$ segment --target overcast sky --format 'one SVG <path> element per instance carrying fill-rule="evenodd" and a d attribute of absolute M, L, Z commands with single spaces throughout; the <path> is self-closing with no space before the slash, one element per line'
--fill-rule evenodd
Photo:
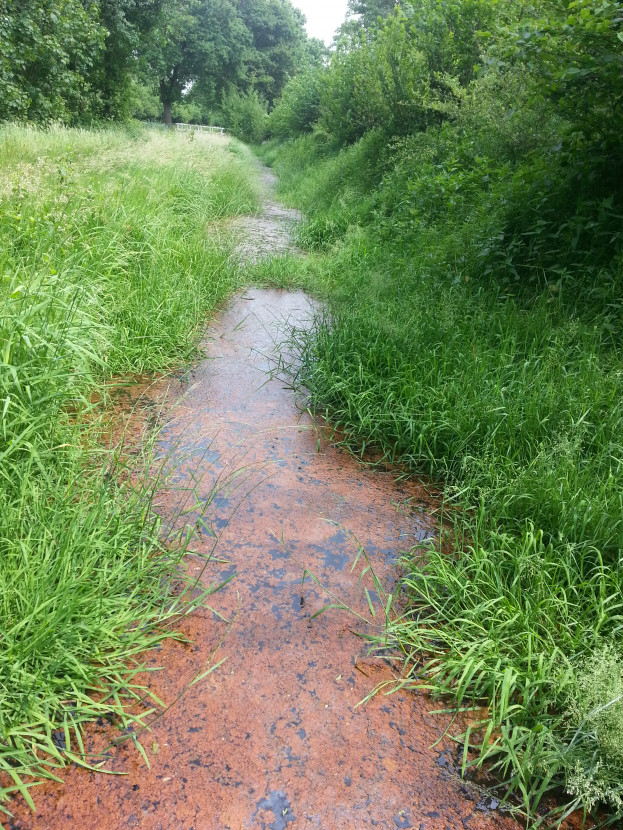
<path fill-rule="evenodd" d="M 307 18 L 307 29 L 309 36 L 319 38 L 329 45 L 332 40 L 335 31 L 345 19 L 347 8 L 347 0 L 292 0 L 293 5 L 301 10 Z"/>

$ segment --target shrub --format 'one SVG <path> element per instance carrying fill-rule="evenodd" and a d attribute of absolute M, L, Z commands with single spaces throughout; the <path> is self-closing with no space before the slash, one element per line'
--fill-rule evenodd
<path fill-rule="evenodd" d="M 263 140 L 267 127 L 267 106 L 256 91 L 248 93 L 242 93 L 232 88 L 224 97 L 222 105 L 223 118 L 225 126 L 234 136 L 247 143 L 258 144 Z"/>
<path fill-rule="evenodd" d="M 269 122 L 269 131 L 272 135 L 282 138 L 294 137 L 312 132 L 320 113 L 321 90 L 326 78 L 326 72 L 321 66 L 296 76 L 288 82 L 278 103 L 270 115 Z"/>

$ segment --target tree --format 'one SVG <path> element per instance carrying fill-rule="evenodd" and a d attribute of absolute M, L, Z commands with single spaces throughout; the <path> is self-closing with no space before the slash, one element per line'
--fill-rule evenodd
<path fill-rule="evenodd" d="M 100 60 L 95 64 L 91 77 L 92 84 L 98 91 L 100 99 L 100 115 L 109 119 L 126 117 L 131 107 L 130 92 L 132 81 L 136 71 L 136 57 L 141 48 L 142 43 L 156 23 L 162 6 L 162 0 L 98 0 L 100 24 L 105 28 L 104 50 Z"/>
<path fill-rule="evenodd" d="M 149 73 L 156 82 L 163 107 L 165 124 L 172 125 L 172 104 L 181 100 L 183 94 L 197 84 L 217 95 L 229 84 L 241 80 L 242 57 L 251 43 L 251 37 L 231 0 L 165 0 L 158 25 L 154 28 L 146 52 L 146 59 Z"/>
<path fill-rule="evenodd" d="M 90 80 L 93 69 L 102 56 L 106 31 L 100 23 L 98 6 L 94 4 L 85 4 L 78 0 L 0 0 L 0 120 L 22 120 L 45 123 L 55 120 L 68 122 L 89 119 L 98 108 L 98 95 Z"/>
<path fill-rule="evenodd" d="M 378 18 L 387 18 L 394 10 L 398 4 L 396 0 L 349 0 L 348 5 L 348 13 L 349 17 L 358 17 L 364 28 L 369 29 L 377 23 Z"/>
<path fill-rule="evenodd" d="M 328 133 L 343 144 L 355 141 L 371 130 L 379 128 L 396 135 L 425 129 L 430 124 L 440 120 L 432 87 L 426 55 L 417 49 L 412 36 L 412 30 L 405 19 L 396 13 L 375 30 L 371 36 L 362 29 L 334 53 L 321 93 L 321 124 Z"/>
<path fill-rule="evenodd" d="M 303 58 L 306 40 L 304 25 L 305 19 L 301 12 L 293 7 L 289 0 L 237 0 L 238 10 L 252 38 L 252 43 L 245 55 L 245 74 L 249 88 L 255 90 L 272 106 L 283 90 L 289 78 L 296 73 Z"/>

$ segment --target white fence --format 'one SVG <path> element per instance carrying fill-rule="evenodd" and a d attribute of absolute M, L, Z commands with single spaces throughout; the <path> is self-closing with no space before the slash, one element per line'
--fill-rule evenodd
<path fill-rule="evenodd" d="M 181 131 L 195 131 L 208 132 L 215 133 L 223 135 L 225 134 L 225 129 L 221 127 L 189 124 L 179 123 L 175 123 L 175 129 Z"/>

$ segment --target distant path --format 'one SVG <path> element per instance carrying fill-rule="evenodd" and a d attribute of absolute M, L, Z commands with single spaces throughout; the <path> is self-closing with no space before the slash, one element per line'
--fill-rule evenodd
<path fill-rule="evenodd" d="M 112 751 L 108 767 L 128 777 L 98 776 L 75 767 L 67 770 L 65 787 L 47 785 L 34 793 L 40 813 L 36 818 L 22 808 L 11 830 L 113 830 L 138 827 L 147 830 L 350 830 L 369 828 L 433 830 L 475 830 L 517 827 L 464 786 L 455 773 L 455 748 L 446 743 L 431 749 L 445 723 L 429 713 L 436 705 L 425 696 L 405 693 L 377 697 L 364 707 L 356 706 L 379 682 L 393 677 L 390 661 L 365 659 L 365 644 L 351 632 L 363 626 L 344 612 L 330 611 L 312 622 L 311 618 L 328 600 L 309 579 L 301 586 L 302 568 L 306 568 L 362 614 L 369 615 L 350 565 L 356 552 L 355 536 L 364 545 L 380 577 L 390 586 L 395 579 L 397 554 L 432 532 L 426 492 L 415 483 L 396 484 L 391 474 L 368 469 L 327 442 L 297 410 L 292 391 L 268 375 L 285 322 L 306 326 L 313 308 L 303 293 L 251 289 L 237 297 L 212 324 L 206 344 L 209 356 L 184 380 L 169 384 L 168 395 L 182 401 L 171 408 L 157 449 L 162 456 L 170 455 L 177 487 L 196 485 L 196 510 L 184 518 L 204 531 L 196 547 L 208 553 L 213 540 L 205 528 L 211 523 L 221 534 L 216 554 L 228 563 L 209 567 L 206 582 L 235 573 L 234 581 L 214 597 L 213 608 L 235 622 L 216 658 L 228 657 L 223 667 L 189 690 L 142 741 L 152 762 L 149 771 L 132 746 Z M 151 676 L 152 689 L 169 704 L 205 664 L 228 627 L 208 610 L 182 623 L 192 645 L 167 642 L 149 661 L 165 669 Z M 243 220 L 253 228 L 245 249 L 250 257 L 284 250 L 291 213 L 270 200 L 262 217 Z M 245 466 L 249 474 L 245 483 L 212 499 L 211 492 L 217 477 Z M 89 733 L 89 747 L 105 747 L 112 733 L 104 723 Z M 162 490 L 158 505 L 165 515 L 172 515 L 179 492 Z M 149 393 L 156 398 L 168 392 L 163 386 Z"/>
<path fill-rule="evenodd" d="M 236 247 L 237 254 L 245 261 L 255 262 L 296 250 L 292 240 L 292 230 L 294 225 L 302 220 L 302 212 L 287 208 L 275 199 L 274 193 L 278 178 L 271 169 L 259 164 L 259 171 L 261 186 L 261 213 L 256 216 L 244 216 L 235 218 L 230 225 L 239 241 Z"/>

